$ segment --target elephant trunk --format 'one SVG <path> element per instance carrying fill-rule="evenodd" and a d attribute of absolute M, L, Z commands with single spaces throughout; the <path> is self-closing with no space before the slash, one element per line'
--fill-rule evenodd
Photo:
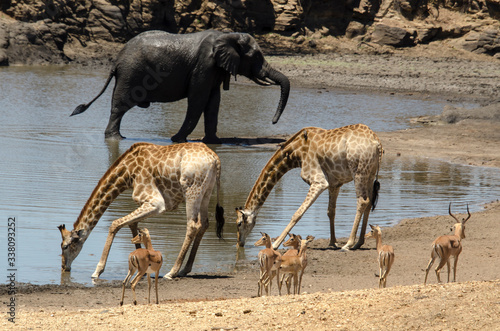
<path fill-rule="evenodd" d="M 269 66 L 268 78 L 274 82 L 281 87 L 281 92 L 279 104 L 276 112 L 274 117 L 272 121 L 273 125 L 277 123 L 286 105 L 289 96 L 290 88 L 290 84 L 289 80 L 285 75 Z"/>

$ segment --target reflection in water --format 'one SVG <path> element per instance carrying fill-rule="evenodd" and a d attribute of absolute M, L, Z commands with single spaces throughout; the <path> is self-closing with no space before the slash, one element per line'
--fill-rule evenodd
<path fill-rule="evenodd" d="M 100 257 L 111 221 L 136 209 L 130 190 L 123 193 L 115 200 L 96 226 L 74 263 L 71 274 L 60 274 L 60 236 L 57 226 L 64 223 L 70 229 L 98 181 L 115 159 L 135 142 L 142 141 L 166 144 L 181 125 L 186 109 L 185 103 L 156 104 L 145 110 L 134 108 L 124 118 L 122 133 L 130 138 L 122 141 L 104 141 L 103 132 L 108 120 L 111 88 L 85 113 L 75 117 L 68 117 L 77 104 L 88 101 L 103 84 L 107 70 L 92 71 L 63 67 L 20 67 L 0 68 L 0 114 L 4 124 L 0 129 L 0 175 L 3 181 L 0 196 L 2 218 L 16 217 L 18 281 L 42 284 L 66 282 L 90 283 L 90 277 Z M 261 136 L 294 133 L 304 126 L 337 127 L 358 122 L 362 117 L 375 132 L 405 128 L 407 116 L 440 114 L 444 104 L 440 101 L 424 101 L 385 95 L 364 95 L 300 89 L 292 91 L 287 107 L 279 123 L 273 126 L 271 120 L 279 98 L 279 89 L 232 83 L 231 90 L 222 94 L 219 131 L 221 137 Z M 472 211 L 478 210 L 480 203 L 497 198 L 500 189 L 491 183 L 499 183 L 499 170 L 455 165 L 418 159 L 392 158 L 385 156 L 380 174 L 381 188 L 379 206 L 370 216 L 370 222 L 384 226 L 394 224 L 404 218 L 447 213 L 447 206 L 451 200 L 459 211 L 468 202 Z M 225 240 L 219 240 L 215 234 L 215 192 L 209 209 L 211 224 L 202 241 L 193 269 L 193 273 L 229 271 L 235 268 L 236 246 L 235 207 L 242 206 L 258 175 L 274 151 L 256 146 L 221 145 L 212 147 L 220 156 L 222 164 L 222 204 L 226 211 Z M 286 174 L 275 187 L 260 212 L 257 222 L 241 259 L 254 260 L 259 249 L 253 245 L 262 230 L 273 237 L 280 234 L 305 197 L 309 186 L 300 179 L 300 170 L 296 169 Z M 179 209 L 144 221 L 139 225 L 150 230 L 155 247 L 163 253 L 165 260 L 162 273 L 169 271 L 180 249 L 186 230 L 185 208 L 182 204 Z M 102 279 L 121 280 L 126 276 L 128 255 L 134 248 L 129 229 L 123 229 L 117 233 Z M 326 238 L 329 225 L 327 215 L 328 194 L 324 193 L 311 207 L 293 230 L 297 234 Z M 336 223 L 338 238 L 347 237 L 354 219 L 356 205 L 353 182 L 342 187 L 338 201 Z M 0 222 L 0 241 L 5 243 L 6 233 L 5 222 Z M 192 136 L 203 137 L 202 124 Z M 0 267 L 6 270 L 6 258 L 1 258 Z"/>

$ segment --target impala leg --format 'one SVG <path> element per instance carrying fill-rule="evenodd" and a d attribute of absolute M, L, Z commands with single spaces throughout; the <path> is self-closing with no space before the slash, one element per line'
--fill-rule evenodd
<path fill-rule="evenodd" d="M 158 286 L 159 272 L 159 268 L 157 272 L 156 270 L 155 277 L 155 284 L 156 300 L 156 304 L 159 304 Z"/>
<path fill-rule="evenodd" d="M 453 282 L 457 281 L 456 280 L 456 273 L 458 258 L 458 254 L 457 257 L 456 255 L 454 259 L 453 274 Z"/>
<path fill-rule="evenodd" d="M 450 263 L 449 258 L 446 262 L 447 266 L 447 283 L 451 282 L 450 281 Z"/>
<path fill-rule="evenodd" d="M 279 283 L 279 267 L 276 271 L 276 277 L 278 285 L 279 296 L 280 295 L 281 297 L 281 285 Z"/>
<path fill-rule="evenodd" d="M 262 291 L 264 288 L 265 280 L 267 277 L 267 271 L 260 270 L 260 275 L 258 283 L 259 287 L 258 288 L 258 295 L 259 297 L 263 295 L 263 291 Z"/>
<path fill-rule="evenodd" d="M 266 284 L 269 291 L 269 294 L 268 293 L 266 290 L 266 295 L 270 295 L 272 294 L 272 271 L 270 275 L 268 272 L 268 278 L 266 280 Z"/>
<path fill-rule="evenodd" d="M 147 273 L 148 289 L 148 304 L 150 304 L 150 299 L 151 283 L 151 278 L 149 273 Z"/>
<path fill-rule="evenodd" d="M 302 269 L 299 277 L 298 288 L 298 293 L 296 294 L 300 294 L 301 289 L 301 285 L 302 279 L 304 273 L 304 269 L 303 271 Z"/>
<path fill-rule="evenodd" d="M 293 282 L 292 275 L 293 274 L 288 274 L 286 279 L 287 293 L 290 294 L 291 294 L 292 280 Z"/>
<path fill-rule="evenodd" d="M 293 281 L 294 293 L 295 295 L 298 294 L 298 275 L 299 274 L 295 273 L 293 275 Z"/>
<path fill-rule="evenodd" d="M 137 301 L 136 294 L 135 290 L 136 286 L 141 278 L 144 276 L 144 273 L 138 272 L 134 278 L 131 283 L 131 287 L 133 294 L 134 301 L 133 299 L 134 306 L 135 305 L 137 305 Z"/>
<path fill-rule="evenodd" d="M 383 287 L 382 286 L 383 280 L 383 268 L 382 261 L 379 260 L 379 288 Z"/>
<path fill-rule="evenodd" d="M 424 281 L 424 285 L 425 285 L 427 280 L 428 274 L 428 273 L 434 262 L 435 258 L 436 257 L 432 256 L 428 263 L 426 270 L 425 278 Z"/>
<path fill-rule="evenodd" d="M 447 262 L 447 260 L 442 259 L 439 264 L 436 268 L 436 270 L 435 270 L 438 281 L 438 283 L 441 283 L 440 276 L 440 272 L 441 270 Z"/>
<path fill-rule="evenodd" d="M 135 271 L 136 270 L 130 269 L 127 275 L 122 284 L 122 293 L 120 302 L 120 306 L 122 306 L 124 301 L 124 296 L 126 284 L 127 284 Z"/>

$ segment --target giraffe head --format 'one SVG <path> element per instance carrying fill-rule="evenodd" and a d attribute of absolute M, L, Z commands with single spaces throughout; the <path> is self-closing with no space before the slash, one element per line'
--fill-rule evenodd
<path fill-rule="evenodd" d="M 237 222 L 237 247 L 244 247 L 246 239 L 248 235 L 254 227 L 256 215 L 241 207 L 236 209 L 237 217 L 236 224 Z"/>
<path fill-rule="evenodd" d="M 76 231 L 75 230 L 69 231 L 66 229 L 64 224 L 58 226 L 59 231 L 60 230 L 62 238 L 61 248 L 62 250 L 62 263 L 61 265 L 62 271 L 70 271 L 72 261 L 77 257 L 83 246 L 84 240 L 82 236 L 84 230 L 80 230 Z"/>

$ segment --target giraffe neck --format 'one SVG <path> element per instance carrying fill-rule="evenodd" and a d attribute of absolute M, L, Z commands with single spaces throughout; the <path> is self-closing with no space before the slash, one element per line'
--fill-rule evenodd
<path fill-rule="evenodd" d="M 80 214 L 74 224 L 74 231 L 83 230 L 85 240 L 98 222 L 100 218 L 117 196 L 125 190 L 132 187 L 132 182 L 126 166 L 120 161 L 124 158 L 119 158 L 107 171 L 100 180 L 86 203 L 82 209 Z"/>
<path fill-rule="evenodd" d="M 303 143 L 303 138 L 300 130 L 296 135 L 291 138 L 280 147 L 271 158 L 261 172 L 250 193 L 245 204 L 245 209 L 256 215 L 276 184 L 282 177 L 286 173 L 292 169 L 300 167 L 301 163 L 301 157 L 298 151 Z"/>

